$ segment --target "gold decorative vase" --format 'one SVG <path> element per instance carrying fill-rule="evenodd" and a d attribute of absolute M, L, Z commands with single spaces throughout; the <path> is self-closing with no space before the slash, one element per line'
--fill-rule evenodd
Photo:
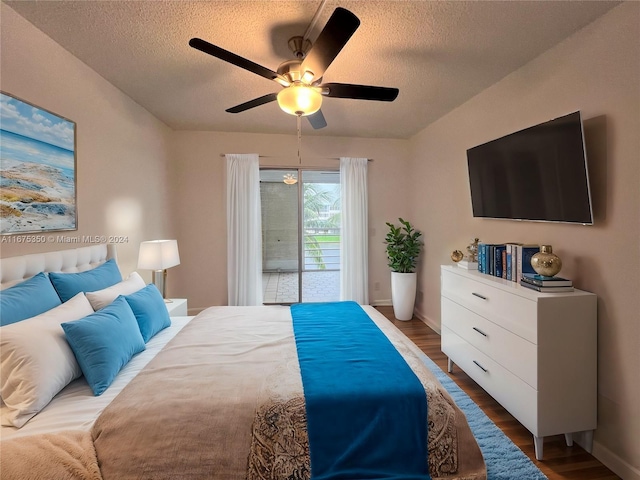
<path fill-rule="evenodd" d="M 562 267 L 562 262 L 560 258 L 552 252 L 552 245 L 542 245 L 539 252 L 533 255 L 531 259 L 531 265 L 536 272 L 541 275 L 551 277 L 559 273 Z"/>
<path fill-rule="evenodd" d="M 462 260 L 464 255 L 463 254 L 460 250 L 454 250 L 451 255 L 451 259 L 456 263 Z"/>

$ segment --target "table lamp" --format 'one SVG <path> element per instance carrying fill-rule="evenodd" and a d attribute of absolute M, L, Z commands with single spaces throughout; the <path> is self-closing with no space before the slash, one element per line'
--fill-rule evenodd
<path fill-rule="evenodd" d="M 137 269 L 152 270 L 152 282 L 156 285 L 166 302 L 166 283 L 167 269 L 180 264 L 179 252 L 176 240 L 154 240 L 150 241 L 145 241 L 140 244 L 138 263 Z"/>

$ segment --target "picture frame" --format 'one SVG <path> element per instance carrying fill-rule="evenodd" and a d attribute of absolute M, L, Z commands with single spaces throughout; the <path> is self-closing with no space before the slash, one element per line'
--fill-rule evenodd
<path fill-rule="evenodd" d="M 2 146 L 2 154 L 0 160 L 0 235 L 8 235 L 77 230 L 77 168 L 76 123 L 66 118 L 0 90 L 0 142 Z"/>

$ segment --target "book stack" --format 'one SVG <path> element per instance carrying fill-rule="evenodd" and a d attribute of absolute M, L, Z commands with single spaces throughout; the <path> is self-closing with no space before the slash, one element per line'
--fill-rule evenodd
<path fill-rule="evenodd" d="M 550 277 L 532 273 L 523 273 L 520 282 L 521 286 L 535 290 L 539 292 L 549 293 L 562 292 L 569 292 L 574 290 L 571 280 L 560 277 Z"/>
<path fill-rule="evenodd" d="M 524 273 L 535 273 L 531 265 L 531 257 L 541 249 L 538 245 L 525 245 L 517 243 L 494 244 L 482 243 L 478 243 L 478 272 L 502 278 L 509 281 L 518 282 Z"/>

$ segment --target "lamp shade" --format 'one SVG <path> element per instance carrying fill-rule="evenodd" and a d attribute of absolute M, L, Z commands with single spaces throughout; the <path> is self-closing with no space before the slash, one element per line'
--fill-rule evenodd
<path fill-rule="evenodd" d="M 287 113 L 294 115 L 306 116 L 315 113 L 321 108 L 322 100 L 322 96 L 315 88 L 301 84 L 295 83 L 280 91 L 277 96 L 277 101 L 281 109 Z"/>
<path fill-rule="evenodd" d="M 137 269 L 158 270 L 163 270 L 180 264 L 179 252 L 176 240 L 155 240 L 142 242 L 140 245 Z"/>

